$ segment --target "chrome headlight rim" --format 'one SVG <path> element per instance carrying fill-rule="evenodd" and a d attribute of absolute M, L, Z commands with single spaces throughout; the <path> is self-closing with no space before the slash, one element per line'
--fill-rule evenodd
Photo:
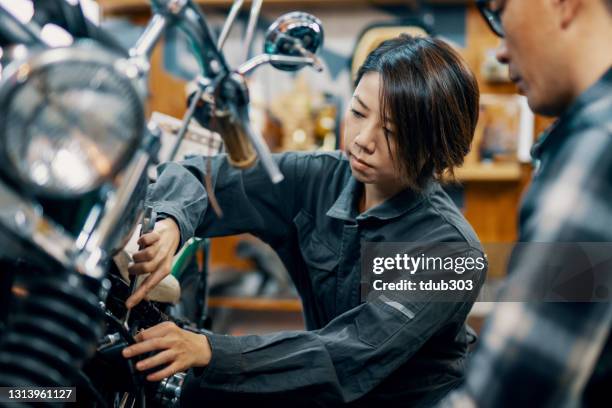
<path fill-rule="evenodd" d="M 141 93 L 137 82 L 141 79 L 137 68 L 127 60 L 125 56 L 102 47 L 92 41 L 84 40 L 76 43 L 69 47 L 37 50 L 29 53 L 25 59 L 13 61 L 6 66 L 0 84 L 0 172 L 10 180 L 17 183 L 20 188 L 25 188 L 37 196 L 48 198 L 65 199 L 78 197 L 90 193 L 111 180 L 125 168 L 131 158 L 142 142 L 146 126 L 144 97 Z M 25 176 L 13 160 L 8 150 L 8 112 L 14 97 L 35 73 L 49 69 L 57 64 L 69 64 L 71 63 L 88 64 L 95 65 L 112 73 L 130 96 L 130 101 L 135 101 L 134 108 L 136 124 L 127 141 L 111 165 L 109 171 L 105 174 L 98 174 L 92 182 L 81 188 L 75 189 L 63 189 L 44 186 Z"/>

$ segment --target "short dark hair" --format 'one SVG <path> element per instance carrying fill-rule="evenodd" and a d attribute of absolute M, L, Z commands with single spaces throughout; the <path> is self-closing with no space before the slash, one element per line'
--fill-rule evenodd
<path fill-rule="evenodd" d="M 475 77 L 458 53 L 445 42 L 439 39 L 402 34 L 398 37 L 385 41 L 369 54 L 356 76 L 355 87 L 366 73 L 375 72 L 381 74 L 381 120 L 387 116 L 395 126 L 395 135 L 387 140 L 396 143 L 399 160 L 394 160 L 413 189 L 422 190 L 432 177 L 439 180 L 446 174 L 453 176 L 453 168 L 462 164 L 470 148 L 479 114 L 479 89 Z"/>
<path fill-rule="evenodd" d="M 604 0 L 604 1 L 606 4 L 609 12 L 612 14 L 612 0 Z"/>

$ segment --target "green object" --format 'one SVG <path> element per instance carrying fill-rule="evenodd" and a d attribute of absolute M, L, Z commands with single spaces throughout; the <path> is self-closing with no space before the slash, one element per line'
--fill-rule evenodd
<path fill-rule="evenodd" d="M 205 240 L 203 238 L 191 237 L 185 244 L 181 249 L 178 254 L 173 261 L 171 274 L 179 281 L 183 273 L 190 263 L 194 257 L 198 249 L 205 244 Z"/>

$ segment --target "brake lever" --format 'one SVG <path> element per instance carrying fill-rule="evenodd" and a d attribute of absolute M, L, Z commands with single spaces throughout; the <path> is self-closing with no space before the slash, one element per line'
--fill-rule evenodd
<path fill-rule="evenodd" d="M 284 178 L 284 177 L 273 158 L 269 149 L 265 141 L 259 132 L 255 131 L 251 126 L 248 111 L 248 105 L 237 107 L 236 116 L 238 119 L 238 126 L 241 126 L 244 132 L 247 136 L 255 149 L 264 168 L 268 174 L 273 184 L 280 183 Z"/>

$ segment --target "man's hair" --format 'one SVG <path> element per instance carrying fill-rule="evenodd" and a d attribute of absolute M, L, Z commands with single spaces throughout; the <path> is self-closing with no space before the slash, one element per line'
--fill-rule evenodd
<path fill-rule="evenodd" d="M 416 37 L 403 34 L 396 38 L 385 41 L 369 54 L 357 74 L 355 87 L 366 73 L 377 72 L 381 77 L 380 110 L 382 124 L 386 116 L 394 125 L 394 134 L 386 137 L 389 143 L 395 143 L 397 155 L 393 161 L 414 190 L 422 190 L 432 177 L 440 180 L 445 173 L 452 176 L 454 167 L 461 165 L 470 148 L 479 114 L 479 88 L 474 75 L 456 51 L 443 40 L 425 37 Z"/>
<path fill-rule="evenodd" d="M 604 2 L 607 6 L 608 10 L 610 13 L 611 15 L 612 13 L 612 0 L 604 0 Z"/>

